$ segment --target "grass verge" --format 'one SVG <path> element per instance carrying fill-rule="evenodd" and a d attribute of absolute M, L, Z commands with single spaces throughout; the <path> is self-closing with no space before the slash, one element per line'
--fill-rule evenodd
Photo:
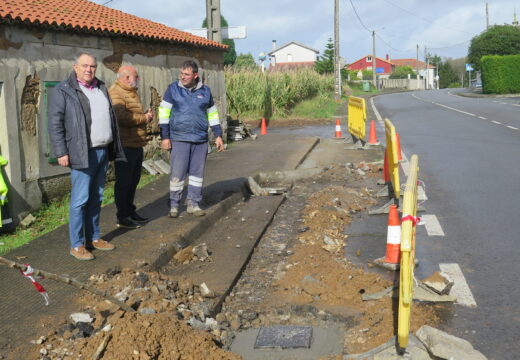
<path fill-rule="evenodd" d="M 29 228 L 17 228 L 14 233 L 8 234 L 0 235 L 0 256 L 31 241 L 51 231 L 64 224 L 68 224 L 69 214 L 70 194 L 63 198 L 44 205 L 32 215 L 37 219 Z M 114 202 L 114 181 L 106 183 L 102 205 L 104 206 Z M 159 176 L 154 176 L 147 173 L 143 173 L 139 184 L 138 189 L 143 187 L 153 181 L 159 178 Z"/>

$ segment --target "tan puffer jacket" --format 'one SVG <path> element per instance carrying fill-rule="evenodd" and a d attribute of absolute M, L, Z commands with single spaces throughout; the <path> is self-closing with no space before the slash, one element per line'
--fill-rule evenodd
<path fill-rule="evenodd" d="M 137 90 L 116 80 L 109 90 L 109 94 L 113 104 L 119 126 L 121 140 L 124 147 L 144 147 L 146 144 L 146 126 L 147 122 Z"/>

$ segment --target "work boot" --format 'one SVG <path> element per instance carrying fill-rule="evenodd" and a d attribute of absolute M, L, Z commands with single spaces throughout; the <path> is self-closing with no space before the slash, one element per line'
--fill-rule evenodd
<path fill-rule="evenodd" d="M 104 251 L 109 251 L 115 249 L 115 246 L 112 244 L 102 239 L 97 239 L 99 240 L 95 240 L 92 242 L 92 246 L 96 249 Z"/>
<path fill-rule="evenodd" d="M 172 207 L 172 209 L 171 207 L 168 213 L 168 217 L 171 218 L 177 218 L 179 214 L 178 209 L 176 207 Z"/>
<path fill-rule="evenodd" d="M 88 251 L 85 247 L 86 246 L 78 246 L 80 247 L 72 248 L 70 250 L 70 255 L 74 257 L 78 260 L 85 261 L 94 259 L 94 255 Z"/>
<path fill-rule="evenodd" d="M 205 211 L 200 208 L 198 204 L 189 204 L 187 208 L 187 212 L 195 216 L 203 216 L 205 215 Z"/>
<path fill-rule="evenodd" d="M 142 225 L 139 223 L 135 221 L 130 217 L 125 217 L 127 218 L 119 219 L 117 223 L 117 227 L 119 228 L 136 229 L 141 227 Z"/>

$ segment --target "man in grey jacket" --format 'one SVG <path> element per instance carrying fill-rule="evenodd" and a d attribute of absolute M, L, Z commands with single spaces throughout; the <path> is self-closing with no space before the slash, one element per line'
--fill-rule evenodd
<path fill-rule="evenodd" d="M 97 66 L 96 58 L 83 52 L 76 60 L 73 71 L 67 80 L 63 81 L 56 86 L 51 97 L 48 114 L 48 131 L 59 165 L 71 168 L 71 182 L 72 186 L 69 215 L 69 233 L 71 245 L 70 254 L 79 260 L 91 260 L 95 257 L 86 247 L 90 245 L 99 250 L 113 250 L 114 246 L 100 238 L 99 220 L 107 169 L 109 160 L 126 161 L 121 145 L 116 117 L 105 84 L 95 77 Z"/>

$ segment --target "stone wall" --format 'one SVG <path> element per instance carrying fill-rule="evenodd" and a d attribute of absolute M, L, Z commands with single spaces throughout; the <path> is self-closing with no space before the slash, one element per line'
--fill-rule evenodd
<path fill-rule="evenodd" d="M 202 78 L 211 88 L 222 119 L 225 119 L 226 105 L 222 50 L 165 42 L 139 41 L 135 39 L 87 35 L 59 30 L 49 30 L 31 26 L 0 24 L 0 153 L 10 161 L 5 169 L 9 190 L 9 206 L 14 220 L 18 220 L 27 212 L 38 208 L 42 203 L 67 190 L 69 170 L 52 163 L 52 148 L 49 143 L 46 125 L 47 101 L 54 85 L 70 76 L 76 55 L 86 51 L 98 59 L 97 77 L 103 80 L 109 86 L 115 81 L 117 68 L 122 64 L 135 66 L 140 76 L 140 96 L 144 107 L 157 107 L 167 86 L 178 77 L 179 67 L 185 60 L 192 59 L 199 64 Z M 158 130 L 157 117 L 148 127 L 150 144 L 156 144 Z M 154 153 L 153 148 L 146 153 Z"/>

